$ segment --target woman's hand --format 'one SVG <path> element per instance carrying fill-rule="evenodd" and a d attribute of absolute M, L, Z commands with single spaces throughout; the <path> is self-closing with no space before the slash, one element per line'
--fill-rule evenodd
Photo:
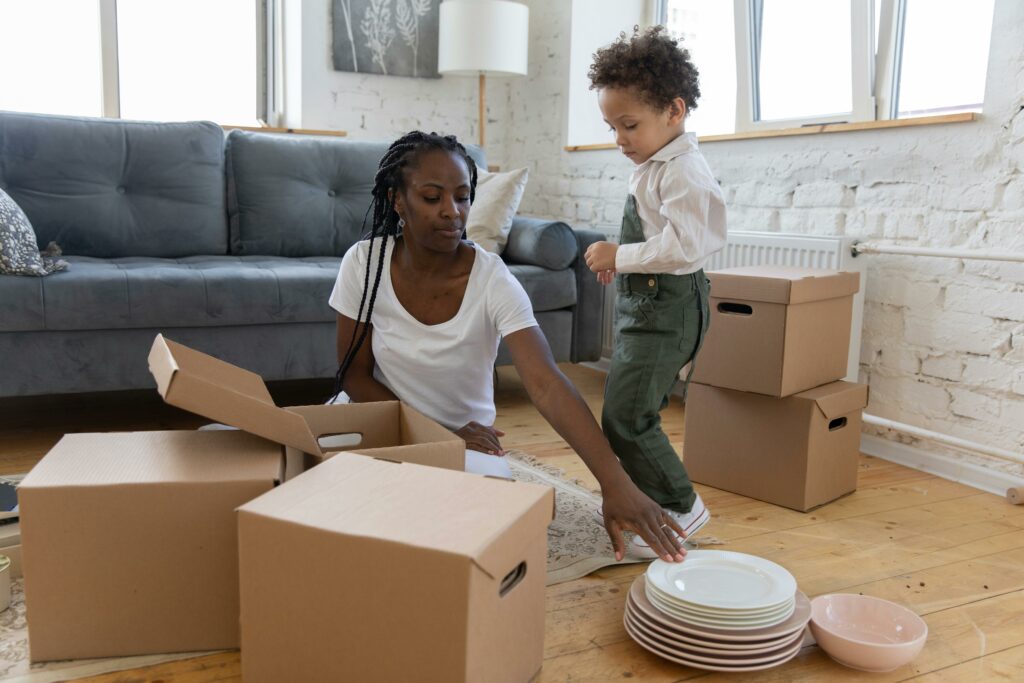
<path fill-rule="evenodd" d="M 682 561 L 686 553 L 679 538 L 685 538 L 685 534 L 677 522 L 664 512 L 659 505 L 636 487 L 630 479 L 624 477 L 619 484 L 607 490 L 603 490 L 603 511 L 606 530 L 611 540 L 617 560 L 621 561 L 625 554 L 625 543 L 623 531 L 628 530 L 637 534 L 665 561 Z"/>
<path fill-rule="evenodd" d="M 497 437 L 506 435 L 503 431 L 496 429 L 492 426 L 481 425 L 474 420 L 454 432 L 465 441 L 468 449 L 474 450 L 494 455 L 503 456 L 504 452 Z"/>

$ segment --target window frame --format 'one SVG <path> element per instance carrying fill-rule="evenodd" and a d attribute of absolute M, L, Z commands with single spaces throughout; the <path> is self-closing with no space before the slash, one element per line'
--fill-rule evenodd
<path fill-rule="evenodd" d="M 766 121 L 759 120 L 758 35 L 757 25 L 764 0 L 733 0 L 737 74 L 736 134 L 806 127 L 817 125 L 856 123 L 897 120 L 903 44 L 906 25 L 907 0 L 850 0 L 851 22 L 851 59 L 852 111 L 830 116 L 818 116 Z M 666 25 L 669 0 L 652 0 L 653 15 L 659 24 Z M 874 13 L 876 3 L 879 9 L 878 33 L 875 37 Z"/>
<path fill-rule="evenodd" d="M 282 111 L 280 80 L 283 66 L 281 60 L 281 0 L 253 0 L 253 7 L 256 14 L 256 36 L 257 88 L 256 119 L 272 127 L 279 125 Z M 102 117 L 120 118 L 120 93 L 117 20 L 117 0 L 97 0 L 100 8 L 100 37 L 102 61 Z M 225 121 L 222 125 L 242 123 Z"/>

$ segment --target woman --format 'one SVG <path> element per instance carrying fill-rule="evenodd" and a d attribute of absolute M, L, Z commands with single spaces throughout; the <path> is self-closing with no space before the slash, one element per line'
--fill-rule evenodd
<path fill-rule="evenodd" d="M 498 438 L 504 434 L 494 428 L 493 367 L 500 338 L 504 338 L 530 398 L 543 416 L 582 458 L 601 485 L 605 525 L 619 560 L 625 555 L 623 530 L 635 532 L 666 561 L 683 561 L 682 528 L 636 487 L 625 473 L 582 398 L 556 366 L 548 346 L 535 321 L 527 295 L 499 258 L 462 239 L 478 178 L 475 164 L 455 137 L 413 132 L 394 142 L 380 162 L 372 194 L 370 240 L 357 243 L 345 254 L 330 302 L 338 314 L 338 368 L 335 391 L 357 402 L 400 399 L 459 434 L 467 442 L 467 466 L 472 471 L 493 471 L 486 459 L 504 455 Z"/>

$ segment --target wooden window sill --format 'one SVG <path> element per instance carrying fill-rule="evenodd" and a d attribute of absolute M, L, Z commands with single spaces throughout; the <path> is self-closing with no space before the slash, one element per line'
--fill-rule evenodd
<path fill-rule="evenodd" d="M 732 134 L 705 136 L 697 138 L 701 144 L 713 142 L 819 134 L 922 126 L 977 121 L 980 115 L 974 112 L 959 113 L 915 118 L 849 123 L 824 124 L 782 129 L 750 131 Z M 563 150 L 570 152 L 618 149 L 614 143 L 567 146 Z"/>

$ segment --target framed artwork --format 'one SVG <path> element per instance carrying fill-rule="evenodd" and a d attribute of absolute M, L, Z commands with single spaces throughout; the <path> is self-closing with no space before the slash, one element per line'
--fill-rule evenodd
<path fill-rule="evenodd" d="M 438 35 L 440 0 L 333 0 L 332 33 L 334 70 L 410 77 L 438 78 Z"/>

